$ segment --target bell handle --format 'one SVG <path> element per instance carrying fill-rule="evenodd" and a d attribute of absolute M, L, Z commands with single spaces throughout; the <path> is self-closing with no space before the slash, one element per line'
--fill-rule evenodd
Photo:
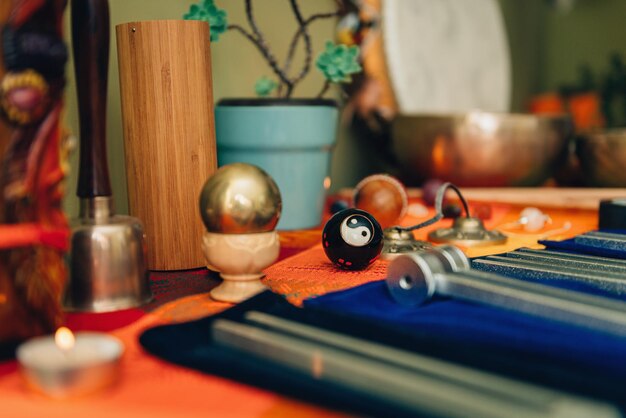
<path fill-rule="evenodd" d="M 106 106 L 108 75 L 110 29 L 108 0 L 72 0 L 71 9 L 72 36 L 75 74 L 77 87 L 80 133 L 79 173 L 77 195 L 82 198 L 91 198 L 99 196 L 111 196 L 112 194 L 108 170 L 106 146 Z"/>

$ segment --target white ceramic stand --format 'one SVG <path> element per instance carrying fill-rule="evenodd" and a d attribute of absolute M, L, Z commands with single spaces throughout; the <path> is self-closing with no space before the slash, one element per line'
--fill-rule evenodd
<path fill-rule="evenodd" d="M 202 248 L 206 258 L 208 268 L 219 272 L 223 282 L 211 291 L 211 295 L 215 300 L 234 303 L 242 302 L 267 288 L 261 281 L 264 276 L 262 270 L 269 266 L 278 258 L 280 246 L 279 237 L 276 231 L 258 233 L 242 234 L 226 234 L 205 232 L 203 236 Z"/>

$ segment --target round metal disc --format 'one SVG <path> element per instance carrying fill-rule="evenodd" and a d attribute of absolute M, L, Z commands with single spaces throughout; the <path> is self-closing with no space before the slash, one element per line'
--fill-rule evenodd
<path fill-rule="evenodd" d="M 391 295 L 395 301 L 402 305 L 412 306 L 424 304 L 434 295 L 436 288 L 436 284 L 434 274 L 443 272 L 443 267 L 440 261 L 433 254 L 418 253 L 401 255 L 396 258 L 389 264 L 386 281 L 387 286 Z"/>
<path fill-rule="evenodd" d="M 473 246 L 482 246 L 504 244 L 507 240 L 507 236 L 496 230 L 489 231 L 485 229 L 481 220 L 477 218 L 460 217 L 455 219 L 453 226 L 450 228 L 441 228 L 429 233 L 428 238 L 432 241 L 438 243 L 445 243 L 459 245 L 466 247 Z"/>
<path fill-rule="evenodd" d="M 411 232 L 403 231 L 393 228 L 384 229 L 384 243 L 381 255 L 381 259 L 391 260 L 401 255 L 434 248 L 431 243 L 424 241 L 416 240 Z"/>

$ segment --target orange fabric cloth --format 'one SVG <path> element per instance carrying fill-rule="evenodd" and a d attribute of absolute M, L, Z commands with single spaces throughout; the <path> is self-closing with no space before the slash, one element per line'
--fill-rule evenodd
<path fill-rule="evenodd" d="M 267 269 L 265 282 L 275 292 L 283 294 L 293 303 L 298 305 L 306 298 L 352 287 L 372 281 L 385 279 L 387 261 L 378 259 L 368 270 L 355 272 L 338 269 L 326 258 L 321 243 L 308 250 L 275 264 Z M 487 229 L 500 229 L 510 237 L 505 244 L 482 247 L 464 248 L 465 253 L 470 257 L 507 252 L 520 247 L 530 247 L 541 248 L 537 241 L 545 238 L 556 239 L 564 239 L 597 228 L 597 211 L 553 209 L 543 209 L 552 221 L 541 230 L 533 233 L 526 233 L 516 222 L 523 207 L 507 205 L 492 205 L 492 217 L 484 223 Z M 416 239 L 426 240 L 429 232 L 435 229 L 452 225 L 452 220 L 443 220 L 429 227 L 414 232 Z M 432 209 L 423 217 L 406 216 L 401 223 L 402 226 L 410 226 L 426 220 L 435 213 Z"/>
<path fill-rule="evenodd" d="M 164 318 L 169 319 L 167 312 L 171 312 L 169 308 L 164 307 L 154 313 L 146 315 L 136 323 L 112 333 L 124 342 L 126 350 L 124 354 L 120 379 L 113 387 L 80 399 L 62 400 L 51 400 L 28 390 L 17 371 L 0 378 L 0 415 L 4 418 L 14 417 L 61 418 L 83 417 L 96 418 L 122 418 L 129 417 L 169 418 L 177 416 L 194 417 L 292 417 L 296 415 L 304 417 L 335 416 L 339 414 L 282 397 L 276 394 L 217 377 L 207 375 L 164 362 L 143 352 L 137 340 L 138 335 L 145 329 L 163 322 Z M 229 305 L 210 301 L 208 294 L 196 297 L 204 299 L 203 315 L 208 315 L 222 310 Z"/>
<path fill-rule="evenodd" d="M 216 313 L 231 305 L 213 301 L 206 293 L 179 299 L 162 306 L 134 323 L 111 333 L 123 341 L 126 347 L 120 381 L 113 387 L 84 398 L 64 401 L 50 400 L 27 390 L 18 371 L 9 363 L 0 364 L 0 403 L 0 416 L 4 417 L 91 418 L 147 417 L 152 418 L 179 416 L 192 417 L 218 416 L 223 417 L 298 417 L 341 416 L 339 414 L 235 382 L 168 364 L 146 354 L 138 344 L 137 338 L 144 329 L 158 324 L 188 320 Z M 345 288 L 384 278 L 386 262 L 380 260 L 364 272 L 350 272 L 337 269 L 327 260 L 320 245 L 316 245 L 267 269 L 265 283 L 273 290 L 287 296 L 289 300 L 297 304 L 307 297 Z M 597 227 L 597 212 L 545 209 L 554 221 L 540 232 L 533 234 L 524 233 L 514 225 L 521 207 L 494 206 L 492 217 L 486 224 L 488 228 L 505 225 L 506 232 L 512 233 L 508 243 L 502 246 L 468 249 L 467 253 L 472 256 L 507 251 L 516 247 L 536 244 L 536 240 L 557 231 L 551 238 L 566 238 Z M 283 245 L 305 242 L 309 244 L 319 242 L 320 234 L 318 230 L 301 232 L 302 240 L 297 239 L 298 233 L 281 234 Z M 446 225 L 450 221 L 442 221 L 436 225 L 416 233 L 417 238 L 424 238 L 430 229 Z M 425 219 L 407 216 L 402 223 L 409 226 Z M 566 232 L 563 227 L 568 221 L 572 225 Z"/>

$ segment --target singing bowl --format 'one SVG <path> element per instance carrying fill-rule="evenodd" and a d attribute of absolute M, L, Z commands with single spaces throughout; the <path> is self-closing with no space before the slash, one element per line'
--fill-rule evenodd
<path fill-rule="evenodd" d="M 576 142 L 576 153 L 580 163 L 584 181 L 590 186 L 603 187 L 626 187 L 626 128 L 617 128 L 604 131 L 598 131 L 578 136 Z"/>
<path fill-rule="evenodd" d="M 527 114 L 505 114 L 476 111 L 463 114 L 443 115 L 399 115 L 392 123 L 392 146 L 399 165 L 401 179 L 408 185 L 420 185 L 423 181 L 433 178 L 452 182 L 459 186 L 495 187 L 540 185 L 548 179 L 560 165 L 566 161 L 568 145 L 573 133 L 573 124 L 567 115 L 543 116 Z"/>

